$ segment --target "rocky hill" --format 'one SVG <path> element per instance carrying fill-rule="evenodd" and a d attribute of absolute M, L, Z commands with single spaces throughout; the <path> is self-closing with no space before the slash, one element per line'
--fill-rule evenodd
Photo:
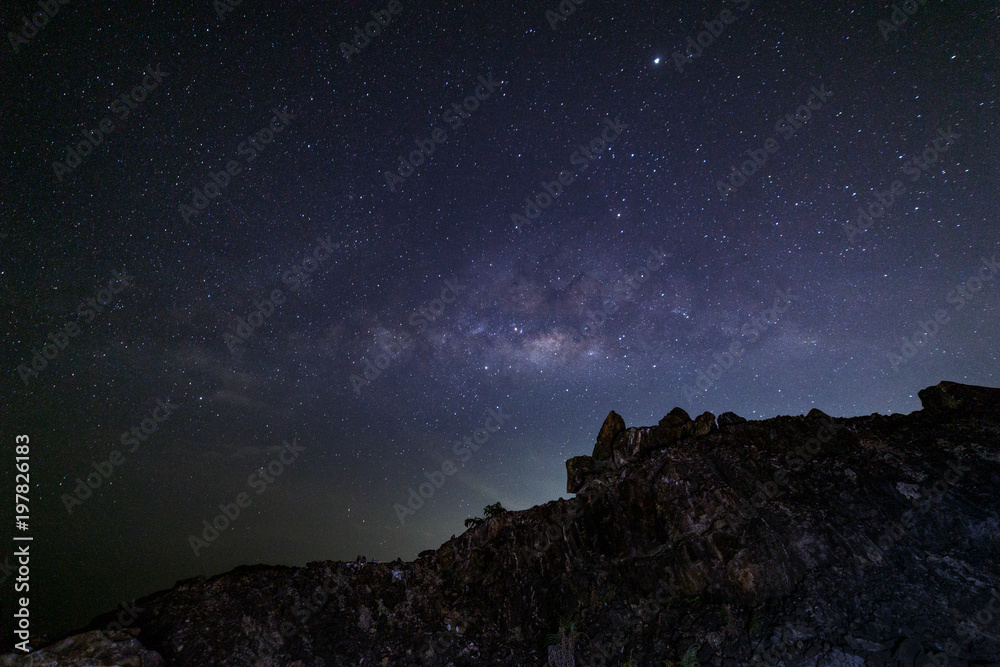
<path fill-rule="evenodd" d="M 592 454 L 567 460 L 568 488 L 576 497 L 490 518 L 412 562 L 315 562 L 302 567 L 243 567 L 218 577 L 188 580 L 136 602 L 136 617 L 117 630 L 114 613 L 98 618 L 81 632 L 28 656 L 3 661 L 15 665 L 292 665 L 300 667 L 347 665 L 816 665 L 1000 665 L 1000 390 L 945 382 L 920 392 L 923 409 L 908 415 L 832 418 L 815 409 L 805 416 L 748 421 L 732 413 L 691 417 L 677 407 L 653 427 L 629 428 L 613 411 L 600 429 Z"/>

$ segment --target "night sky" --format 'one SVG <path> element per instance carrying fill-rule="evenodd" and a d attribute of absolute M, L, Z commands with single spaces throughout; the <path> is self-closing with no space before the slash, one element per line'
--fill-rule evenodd
<path fill-rule="evenodd" d="M 20 0 L 0 9 L 3 214 L 0 218 L 0 415 L 6 488 L 13 487 L 13 436 L 31 438 L 32 605 L 36 630 L 67 631 L 100 612 L 188 577 L 221 573 L 241 564 L 411 558 L 463 531 L 463 520 L 495 502 L 516 510 L 566 496 L 565 459 L 590 452 L 603 418 L 614 408 L 630 426 L 653 425 L 673 407 L 761 418 L 821 409 L 837 417 L 919 410 L 917 390 L 944 380 L 1000 386 L 997 267 L 1000 162 L 997 3 L 930 0 L 909 5 L 798 2 L 650 3 L 449 3 L 239 3 L 52 3 L 39 29 L 22 21 L 40 6 Z M 2 573 L 4 619 L 10 611 L 13 579 Z M 0 520 L 13 527 L 14 502 L 5 491 Z M 229 523 L 208 542 L 204 522 Z"/>

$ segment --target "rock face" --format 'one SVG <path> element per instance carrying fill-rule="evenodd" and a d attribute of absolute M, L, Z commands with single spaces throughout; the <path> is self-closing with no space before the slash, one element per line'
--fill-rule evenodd
<path fill-rule="evenodd" d="M 595 454 L 567 461 L 568 487 L 578 491 L 574 498 L 502 514 L 444 543 L 431 554 L 410 563 L 317 562 L 301 567 L 243 567 L 211 579 L 192 579 L 138 601 L 134 655 L 85 664 L 150 664 L 161 655 L 167 665 L 292 665 L 296 667 L 599 664 L 661 665 L 666 661 L 724 667 L 751 665 L 997 665 L 1000 660 L 1000 440 L 1000 390 L 943 383 L 919 393 L 925 409 L 911 414 L 835 419 L 821 413 L 748 422 L 729 413 L 693 419 L 675 409 L 655 427 L 627 428 L 613 412 L 600 430 Z M 113 615 L 95 619 L 86 631 L 104 627 Z M 6 664 L 27 665 L 30 658 L 15 658 Z"/>
<path fill-rule="evenodd" d="M 567 493 L 577 493 L 588 481 L 594 477 L 597 472 L 596 460 L 590 456 L 578 456 L 566 460 L 567 474 Z"/>

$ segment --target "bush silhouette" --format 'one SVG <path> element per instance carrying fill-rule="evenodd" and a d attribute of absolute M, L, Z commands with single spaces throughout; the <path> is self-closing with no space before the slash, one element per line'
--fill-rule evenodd
<path fill-rule="evenodd" d="M 485 518 L 476 517 L 468 518 L 464 521 L 464 525 L 468 528 L 477 526 L 483 523 L 485 520 L 501 514 L 507 512 L 505 508 L 504 509 L 499 501 L 495 503 L 484 507 L 483 511 Z"/>

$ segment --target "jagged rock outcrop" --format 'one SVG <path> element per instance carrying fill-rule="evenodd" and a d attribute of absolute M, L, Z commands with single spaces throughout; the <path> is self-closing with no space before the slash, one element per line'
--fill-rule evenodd
<path fill-rule="evenodd" d="M 319 562 L 300 567 L 243 567 L 211 579 L 194 579 L 138 601 L 139 650 L 155 651 L 170 665 L 292 665 L 299 667 L 350 665 L 545 665 L 550 654 L 577 664 L 658 665 L 688 656 L 703 666 L 786 665 L 930 665 L 1000 665 L 1000 432 L 1000 390 L 943 383 L 919 393 L 925 409 L 910 414 L 836 419 L 814 410 L 806 416 L 747 421 L 727 413 L 693 419 L 674 410 L 655 427 L 626 428 L 616 420 L 599 434 L 598 443 L 611 441 L 611 459 L 583 456 L 567 461 L 568 485 L 579 489 L 576 497 L 492 517 L 412 563 Z M 87 629 L 104 628 L 113 615 L 96 619 Z"/>
<path fill-rule="evenodd" d="M 607 483 L 617 469 L 637 458 L 650 452 L 667 447 L 684 439 L 702 437 L 718 429 L 714 415 L 707 411 L 694 420 L 680 407 L 675 407 L 653 427 L 626 427 L 623 418 L 613 411 L 609 414 L 599 432 L 593 455 L 573 457 L 567 460 L 567 493 L 578 493 L 590 482 Z M 606 461 L 614 465 L 605 465 Z"/>
<path fill-rule="evenodd" d="M 692 421 L 688 414 L 682 408 L 676 407 L 658 422 L 656 429 L 656 442 L 665 446 L 679 440 L 684 437 L 685 433 Z"/>
<path fill-rule="evenodd" d="M 686 411 L 679 407 L 675 407 L 665 416 L 659 421 L 658 425 L 661 427 L 681 427 L 692 421 L 690 417 Z"/>
<path fill-rule="evenodd" d="M 576 493 L 590 480 L 609 470 L 609 464 L 616 459 L 615 447 L 625 432 L 626 428 L 624 420 L 619 414 L 612 410 L 606 418 L 598 434 L 596 443 L 591 456 L 584 455 L 570 458 L 566 461 L 567 473 L 567 493 Z"/>
<path fill-rule="evenodd" d="M 626 428 L 624 419 L 614 411 L 612 410 L 607 417 L 600 430 L 597 439 L 592 455 L 595 460 L 608 460 L 612 458 L 613 448 L 614 443 L 617 438 Z"/>
<path fill-rule="evenodd" d="M 985 387 L 959 384 L 954 382 L 943 381 L 937 385 L 921 390 L 918 395 L 925 410 L 944 415 L 979 414 L 986 414 L 996 416 L 1000 411 L 1000 394 L 994 389 Z"/>
<path fill-rule="evenodd" d="M 692 423 L 689 432 L 689 437 L 701 437 L 709 434 L 717 429 L 716 420 L 715 416 L 711 413 L 706 411 L 697 417 Z"/>

